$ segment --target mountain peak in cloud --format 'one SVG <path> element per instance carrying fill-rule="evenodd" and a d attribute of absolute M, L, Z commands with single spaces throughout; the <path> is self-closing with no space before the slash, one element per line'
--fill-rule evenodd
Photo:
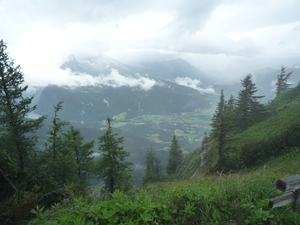
<path fill-rule="evenodd" d="M 100 74 L 105 74 L 110 73 L 112 69 L 117 69 L 118 71 L 118 68 L 123 66 L 122 63 L 107 56 L 102 53 L 100 53 L 96 56 L 86 58 L 78 59 L 73 55 L 70 55 L 66 61 L 62 64 L 60 68 L 64 70 L 68 68 L 72 71 L 71 72 L 76 74 L 81 73 L 86 73 L 93 76 L 97 76 Z"/>

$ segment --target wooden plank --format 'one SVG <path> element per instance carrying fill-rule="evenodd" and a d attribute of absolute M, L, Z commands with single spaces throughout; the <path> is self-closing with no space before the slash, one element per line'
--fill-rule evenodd
<path fill-rule="evenodd" d="M 269 207 L 272 208 L 281 207 L 294 202 L 295 197 L 293 192 L 288 192 L 290 193 L 287 193 L 281 196 L 274 198 L 269 201 Z"/>
<path fill-rule="evenodd" d="M 284 192 L 295 191 L 296 189 L 300 189 L 300 174 L 298 175 L 297 175 L 285 178 L 279 179 L 276 183 L 276 188 Z"/>
<path fill-rule="evenodd" d="M 300 204 L 300 189 L 298 189 L 294 192 L 294 196 L 295 200 L 293 204 L 293 211 L 295 212 L 299 210 Z"/>

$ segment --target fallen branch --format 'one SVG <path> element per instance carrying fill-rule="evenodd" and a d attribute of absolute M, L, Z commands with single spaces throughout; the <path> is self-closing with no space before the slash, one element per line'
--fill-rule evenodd
<path fill-rule="evenodd" d="M 0 171 L 1 173 L 4 177 L 7 182 L 8 180 L 8 182 L 11 186 L 16 192 L 17 194 L 18 192 L 18 190 L 9 178 L 5 175 L 4 171 L 0 168 Z"/>

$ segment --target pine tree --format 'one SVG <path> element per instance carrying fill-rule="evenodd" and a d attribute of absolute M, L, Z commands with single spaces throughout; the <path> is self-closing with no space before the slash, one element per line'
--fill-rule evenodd
<path fill-rule="evenodd" d="M 248 74 L 241 82 L 243 89 L 239 91 L 236 105 L 236 115 L 237 123 L 240 128 L 245 129 L 257 121 L 262 117 L 263 106 L 259 101 L 259 99 L 263 98 L 265 96 L 256 96 L 254 95 L 258 90 L 255 84 L 252 80 L 252 75 Z"/>
<path fill-rule="evenodd" d="M 142 179 L 142 183 L 145 184 L 147 183 L 156 181 L 162 178 L 162 169 L 161 162 L 159 158 L 151 147 L 147 150 L 146 160 L 145 161 L 146 166 L 144 171 L 144 175 Z"/>
<path fill-rule="evenodd" d="M 71 147 L 70 140 L 66 136 L 64 128 L 68 125 L 68 122 L 62 120 L 58 117 L 58 113 L 62 108 L 62 103 L 64 102 L 60 102 L 54 106 L 54 116 L 52 120 L 52 126 L 50 130 L 47 135 L 47 139 L 45 145 L 46 146 L 45 150 L 47 161 L 47 170 L 50 176 L 51 174 L 55 183 L 56 183 L 55 188 L 59 187 L 75 182 L 77 175 L 76 177 L 77 166 L 75 158 L 75 153 Z"/>
<path fill-rule="evenodd" d="M 229 135 L 233 133 L 235 129 L 236 123 L 236 113 L 235 115 L 236 100 L 233 95 L 231 95 L 228 101 L 225 102 L 224 112 L 225 114 L 225 119 L 227 123 L 227 135 Z"/>
<path fill-rule="evenodd" d="M 224 122 L 222 119 L 224 118 L 225 105 L 225 101 L 224 94 L 223 90 L 221 90 L 220 101 L 218 103 L 215 111 L 212 118 L 212 123 L 210 124 L 212 128 L 211 132 L 211 136 L 214 138 L 218 137 L 220 132 L 220 124 L 221 126 L 223 121 Z"/>
<path fill-rule="evenodd" d="M 218 102 L 217 107 L 213 116 L 211 126 L 212 126 L 211 137 L 215 139 L 216 139 L 218 152 L 219 159 L 218 160 L 218 169 L 222 169 L 224 164 L 225 158 L 225 151 L 226 137 L 229 129 L 228 124 L 229 124 L 227 118 L 226 111 L 226 104 L 223 91 L 222 89 L 220 97 L 220 101 Z"/>
<path fill-rule="evenodd" d="M 84 139 L 79 130 L 75 129 L 72 125 L 65 135 L 65 139 L 67 143 L 67 148 L 68 148 L 74 153 L 75 159 L 77 166 L 77 176 L 79 189 L 83 189 L 82 190 L 83 193 L 85 188 L 88 184 L 88 182 L 91 177 L 92 168 L 93 164 L 93 156 L 92 158 L 93 151 L 92 149 L 94 145 L 94 141 L 92 141 L 84 143 L 83 140 Z"/>
<path fill-rule="evenodd" d="M 288 88 L 292 85 L 288 83 L 289 78 L 290 80 L 290 76 L 293 72 L 293 71 L 286 74 L 285 69 L 286 68 L 282 66 L 281 68 L 281 72 L 278 76 L 277 74 L 276 91 L 276 96 L 280 95 L 282 93 L 287 90 L 288 90 Z"/>
<path fill-rule="evenodd" d="M 178 140 L 177 140 L 175 135 L 174 135 L 172 140 L 168 157 L 168 162 L 166 170 L 169 175 L 174 174 L 176 171 L 178 166 L 181 164 L 182 160 L 182 152 L 179 145 L 178 144 Z"/>
<path fill-rule="evenodd" d="M 104 187 L 109 193 L 113 193 L 116 189 L 122 190 L 126 190 L 131 186 L 132 180 L 132 168 L 131 170 L 132 163 L 126 162 L 125 159 L 131 154 L 124 150 L 123 143 L 124 137 L 117 137 L 118 133 L 113 133 L 112 126 L 112 118 L 109 117 L 106 119 L 108 127 L 107 130 L 103 135 L 99 137 L 99 145 L 98 149 L 103 153 L 98 161 L 98 166 L 97 166 L 100 177 L 104 182 Z"/>
<path fill-rule="evenodd" d="M 0 168 L 2 172 L 11 177 L 24 180 L 26 179 L 25 169 L 30 165 L 30 156 L 34 151 L 37 141 L 37 137 L 34 133 L 42 126 L 45 116 L 43 116 L 35 120 L 27 119 L 26 116 L 31 112 L 35 110 L 37 106 L 31 106 L 33 97 L 23 97 L 23 93 L 27 90 L 28 86 L 24 85 L 24 77 L 21 71 L 21 66 L 14 66 L 14 61 L 10 58 L 6 52 L 7 46 L 2 39 L 0 42 L 0 147 L 1 145 L 0 152 L 1 160 Z"/>

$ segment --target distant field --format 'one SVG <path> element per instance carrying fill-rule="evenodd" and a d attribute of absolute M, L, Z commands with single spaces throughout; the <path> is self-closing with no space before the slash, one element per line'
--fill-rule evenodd
<path fill-rule="evenodd" d="M 129 119 L 126 118 L 126 112 L 121 113 L 117 115 L 113 116 L 114 122 L 113 126 L 122 130 L 129 132 L 153 142 L 157 144 L 161 150 L 168 150 L 171 142 L 172 136 L 175 135 L 178 137 L 179 143 L 182 146 L 188 151 L 190 151 L 200 146 L 203 137 L 205 132 L 209 134 L 210 128 L 211 117 L 213 109 L 201 110 L 200 109 L 192 113 L 190 112 L 177 114 L 159 115 L 154 115 L 150 114 L 136 117 Z"/>

